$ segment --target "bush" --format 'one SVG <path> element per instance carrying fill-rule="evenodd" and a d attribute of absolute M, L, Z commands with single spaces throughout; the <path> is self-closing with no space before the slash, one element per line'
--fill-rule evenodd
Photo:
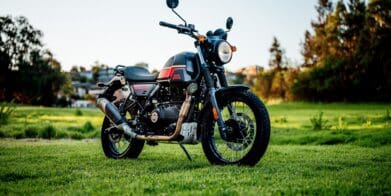
<path fill-rule="evenodd" d="M 327 126 L 328 120 L 323 119 L 323 112 L 320 112 L 311 118 L 310 119 L 312 125 L 312 129 L 315 130 L 320 130 L 329 128 L 328 124 Z"/>
<path fill-rule="evenodd" d="M 383 117 L 383 119 L 387 121 L 390 120 L 391 120 L 391 115 L 389 109 L 386 109 L 386 111 Z"/>
<path fill-rule="evenodd" d="M 83 125 L 82 130 L 83 133 L 90 132 L 94 131 L 95 129 L 91 122 L 89 121 L 88 121 Z"/>
<path fill-rule="evenodd" d="M 79 140 L 84 139 L 84 135 L 80 133 L 76 132 L 75 132 L 71 134 L 71 138 L 74 139 Z"/>
<path fill-rule="evenodd" d="M 48 139 L 54 138 L 56 135 L 56 131 L 55 127 L 51 125 L 48 125 L 44 127 L 41 131 L 41 135 L 39 135 L 43 138 Z"/>
<path fill-rule="evenodd" d="M 10 117 L 13 113 L 15 111 L 16 107 L 13 102 L 12 100 L 10 103 L 4 102 L 0 103 L 0 125 L 3 125 L 8 123 Z"/>
<path fill-rule="evenodd" d="M 55 138 L 60 139 L 65 138 L 69 138 L 69 136 L 68 132 L 64 131 L 57 131 Z"/>
<path fill-rule="evenodd" d="M 24 135 L 28 138 L 36 138 L 39 134 L 38 129 L 37 131 L 37 127 L 27 127 L 24 131 Z"/>
<path fill-rule="evenodd" d="M 0 132 L 0 138 L 5 138 L 6 136 L 5 131 L 4 133 L 1 129 Z"/>
<path fill-rule="evenodd" d="M 336 130 L 342 132 L 340 131 L 345 131 L 347 127 L 347 123 L 345 122 L 345 118 L 343 116 L 339 116 L 338 119 L 338 123 L 335 127 Z"/>
<path fill-rule="evenodd" d="M 100 131 L 94 131 L 92 132 L 87 135 L 87 138 L 99 138 L 100 136 Z"/>
<path fill-rule="evenodd" d="M 20 132 L 22 131 L 18 132 L 15 132 L 13 135 L 14 138 L 18 139 L 25 138 L 24 132 Z"/>
<path fill-rule="evenodd" d="M 75 112 L 75 115 L 78 116 L 83 116 L 83 113 L 82 112 L 78 107 Z"/>

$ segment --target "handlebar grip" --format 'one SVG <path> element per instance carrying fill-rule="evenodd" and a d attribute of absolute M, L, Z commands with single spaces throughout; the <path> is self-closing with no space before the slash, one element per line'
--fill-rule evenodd
<path fill-rule="evenodd" d="M 161 26 L 168 27 L 169 28 L 178 29 L 177 25 L 172 24 L 162 21 L 160 21 L 159 24 Z"/>

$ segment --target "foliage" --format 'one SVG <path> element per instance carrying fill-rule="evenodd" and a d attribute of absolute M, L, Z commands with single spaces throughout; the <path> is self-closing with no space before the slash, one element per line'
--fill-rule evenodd
<path fill-rule="evenodd" d="M 59 92 L 63 84 L 66 83 L 66 77 L 61 71 L 61 64 L 55 59 L 50 51 L 42 48 L 42 32 L 36 29 L 28 22 L 27 18 L 23 17 L 12 18 L 11 16 L 0 16 L 0 100 L 4 100 L 9 101 L 14 98 L 17 102 L 33 104 L 52 105 L 55 101 L 57 92 Z"/>
<path fill-rule="evenodd" d="M 280 70 L 283 66 L 283 51 L 277 38 L 275 37 L 274 36 L 271 48 L 269 50 L 271 56 L 270 57 L 269 66 L 272 68 L 276 68 L 274 69 Z"/>
<path fill-rule="evenodd" d="M 312 125 L 312 129 L 315 130 L 321 130 L 326 129 L 330 126 L 327 125 L 328 121 L 323 118 L 323 114 L 325 113 L 322 112 L 320 112 L 314 116 L 311 119 L 310 117 L 310 121 Z"/>
<path fill-rule="evenodd" d="M 391 45 L 386 43 L 391 43 L 391 18 L 388 11 L 391 9 L 391 4 L 386 1 L 376 0 L 372 0 L 367 4 L 362 0 L 351 0 L 347 2 L 340 0 L 334 5 L 328 0 L 320 0 L 316 8 L 318 15 L 317 20 L 312 22 L 312 27 L 314 31 L 313 35 L 308 31 L 306 31 L 302 51 L 305 63 L 301 66 L 305 68 L 300 74 L 292 87 L 292 91 L 294 95 L 301 99 L 321 101 L 349 101 L 372 100 L 386 101 L 391 99 Z"/>
<path fill-rule="evenodd" d="M 48 125 L 44 127 L 41 131 L 40 136 L 43 138 L 47 139 L 51 139 L 55 137 L 56 136 L 56 132 L 57 132 L 55 127 L 52 125 Z"/>
<path fill-rule="evenodd" d="M 78 116 L 83 116 L 83 113 L 78 107 L 75 111 L 75 115 Z"/>
<path fill-rule="evenodd" d="M 14 112 L 16 108 L 16 107 L 13 103 L 13 101 L 9 102 L 11 103 L 5 102 L 0 102 L 0 126 L 8 123 L 9 119 Z"/>
<path fill-rule="evenodd" d="M 345 117 L 341 116 L 338 117 L 338 122 L 336 126 L 335 127 L 336 130 L 342 132 L 340 131 L 345 131 L 347 127 L 347 123 L 345 121 Z"/>
<path fill-rule="evenodd" d="M 384 121 L 385 119 L 386 121 L 391 120 L 391 116 L 390 111 L 389 109 L 386 109 L 386 111 L 383 117 Z"/>
<path fill-rule="evenodd" d="M 27 127 L 24 131 L 24 135 L 28 138 L 37 138 L 35 137 L 39 136 L 39 132 L 38 127 L 32 126 Z"/>
<path fill-rule="evenodd" d="M 83 125 L 82 132 L 91 132 L 95 130 L 95 129 L 91 122 L 89 121 L 88 121 Z"/>
<path fill-rule="evenodd" d="M 268 105 L 268 109 L 271 119 L 272 131 L 271 144 L 325 145 L 340 144 L 346 144 L 357 145 L 367 147 L 376 147 L 391 144 L 391 133 L 390 128 L 391 121 L 384 118 L 386 113 L 384 108 L 388 108 L 390 104 L 376 104 L 372 103 L 362 104 L 331 103 L 324 104 L 306 103 L 294 102 Z M 75 116 L 75 109 L 71 108 L 54 108 L 23 106 L 19 106 L 13 115 L 12 123 L 2 126 L 0 133 L 0 137 L 4 138 L 15 137 L 28 137 L 29 133 L 25 130 L 31 127 L 39 133 L 36 137 L 42 138 L 41 132 L 49 125 L 53 126 L 57 133 L 51 138 L 72 138 L 79 139 L 100 137 L 100 129 L 104 115 L 97 109 L 93 109 L 83 110 L 83 116 Z M 321 131 L 313 131 L 312 124 L 308 121 L 319 111 L 325 112 L 328 121 L 325 128 Z M 326 117 L 323 114 L 322 121 Z"/>
<path fill-rule="evenodd" d="M 78 132 L 75 132 L 71 134 L 71 138 L 76 140 L 80 140 L 85 138 L 84 135 Z"/>
<path fill-rule="evenodd" d="M 253 91 L 264 100 L 267 101 L 274 100 L 291 101 L 296 99 L 294 95 L 292 94 L 291 90 L 292 86 L 296 79 L 298 74 L 299 74 L 299 70 L 295 68 L 289 67 L 278 69 L 276 68 L 265 71 L 259 71 L 256 77 L 253 87 Z"/>

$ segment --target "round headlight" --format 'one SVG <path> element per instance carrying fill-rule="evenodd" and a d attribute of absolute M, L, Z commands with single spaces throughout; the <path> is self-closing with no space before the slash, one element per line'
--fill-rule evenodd
<path fill-rule="evenodd" d="M 227 42 L 223 41 L 219 43 L 217 53 L 218 51 L 218 56 L 221 62 L 225 64 L 226 63 L 230 62 L 232 57 L 232 50 L 230 44 Z"/>

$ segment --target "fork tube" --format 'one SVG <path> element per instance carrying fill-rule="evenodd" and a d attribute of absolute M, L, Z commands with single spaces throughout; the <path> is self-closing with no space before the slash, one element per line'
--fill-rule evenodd
<path fill-rule="evenodd" d="M 218 121 L 217 122 L 219 130 L 223 138 L 226 138 L 226 126 L 223 120 L 221 112 L 217 102 L 215 94 L 216 90 L 213 79 L 211 77 L 210 72 L 204 58 L 202 54 L 202 51 L 200 46 L 199 43 L 196 47 L 198 51 L 198 55 L 200 59 L 201 64 L 201 68 L 205 81 L 206 85 L 208 89 L 209 97 L 212 104 L 212 106 L 215 110 L 217 114 L 218 118 L 214 120 Z"/>

